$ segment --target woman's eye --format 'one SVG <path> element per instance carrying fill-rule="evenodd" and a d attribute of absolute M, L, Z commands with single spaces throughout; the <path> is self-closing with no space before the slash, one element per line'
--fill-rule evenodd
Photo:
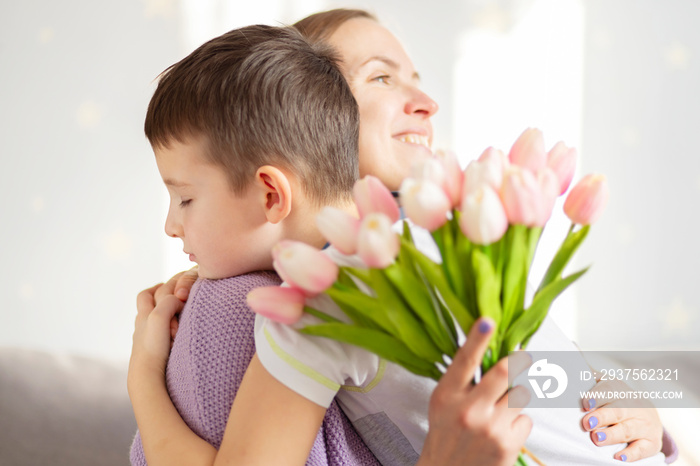
<path fill-rule="evenodd" d="M 388 75 L 382 75 L 372 78 L 373 81 L 379 82 L 384 84 L 388 84 L 389 82 L 390 76 Z"/>
<path fill-rule="evenodd" d="M 185 207 L 190 204 L 191 200 L 192 199 L 183 200 L 185 199 L 183 199 L 180 204 L 180 207 Z"/>

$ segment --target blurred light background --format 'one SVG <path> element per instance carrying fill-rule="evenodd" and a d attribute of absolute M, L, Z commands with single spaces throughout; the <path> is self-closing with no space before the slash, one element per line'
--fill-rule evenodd
<path fill-rule="evenodd" d="M 700 29 L 700 3 L 692 0 L 400 0 L 349 1 L 313 0 L 178 0 L 67 1 L 27 0 L 0 5 L 0 152 L 0 242 L 5 248 L 0 275 L 0 288 L 3 298 L 0 345 L 79 354 L 125 362 L 129 356 L 136 292 L 191 266 L 182 255 L 180 242 L 164 236 L 166 194 L 141 127 L 156 75 L 206 40 L 235 27 L 254 23 L 289 24 L 315 11 L 337 7 L 366 7 L 401 38 L 421 75 L 423 87 L 442 107 L 434 120 L 437 147 L 457 149 L 464 165 L 491 144 L 506 151 L 526 126 L 542 128 L 549 148 L 559 139 L 580 150 L 579 173 L 603 172 L 612 187 L 609 207 L 577 256 L 578 266 L 594 264 L 586 276 L 555 303 L 555 320 L 585 350 L 700 350 L 700 294 L 696 293 L 700 249 L 695 241 L 699 227 L 700 159 L 694 138 L 700 126 Z M 541 274 L 569 225 L 560 215 L 545 232 L 534 274 Z"/>

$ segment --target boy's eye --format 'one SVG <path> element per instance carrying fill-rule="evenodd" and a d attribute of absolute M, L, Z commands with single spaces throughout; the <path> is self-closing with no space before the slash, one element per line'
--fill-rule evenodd
<path fill-rule="evenodd" d="M 192 199 L 186 199 L 188 200 L 183 199 L 180 204 L 180 207 L 185 207 L 190 204 L 191 200 Z"/>

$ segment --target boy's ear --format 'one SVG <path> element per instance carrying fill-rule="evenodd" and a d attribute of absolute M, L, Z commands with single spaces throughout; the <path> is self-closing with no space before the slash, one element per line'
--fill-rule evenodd
<path fill-rule="evenodd" d="M 255 183 L 261 190 L 264 196 L 263 205 L 268 222 L 275 224 L 283 220 L 290 214 L 292 206 L 292 192 L 289 178 L 279 169 L 269 165 L 265 165 L 258 169 L 255 176 Z"/>

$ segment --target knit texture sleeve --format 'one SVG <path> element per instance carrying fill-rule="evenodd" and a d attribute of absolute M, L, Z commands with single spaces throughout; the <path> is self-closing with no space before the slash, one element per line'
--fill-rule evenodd
<path fill-rule="evenodd" d="M 198 280 L 192 288 L 189 299 L 180 315 L 178 329 L 166 370 L 167 387 L 174 405 L 189 427 L 199 436 L 218 449 L 221 444 L 231 406 L 248 365 L 255 351 L 253 326 L 255 315 L 246 305 L 246 295 L 254 287 L 279 285 L 280 281 L 276 274 L 269 272 L 257 272 L 221 280 Z M 308 459 L 309 466 L 346 466 L 379 464 L 334 401 L 327 413 Z M 146 466 L 140 434 L 137 433 L 131 448 L 131 463 L 135 466 Z"/>

